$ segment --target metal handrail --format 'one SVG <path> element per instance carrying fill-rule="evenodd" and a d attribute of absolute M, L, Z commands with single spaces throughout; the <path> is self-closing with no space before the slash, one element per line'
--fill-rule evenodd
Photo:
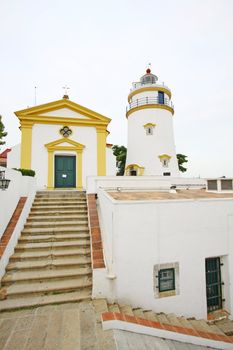
<path fill-rule="evenodd" d="M 128 111 L 139 106 L 150 104 L 155 104 L 155 105 L 159 104 L 160 105 L 164 105 L 168 106 L 172 108 L 174 108 L 173 104 L 170 100 L 166 98 L 162 99 L 158 97 L 143 97 L 145 98 L 140 98 L 135 100 L 130 103 L 128 107 L 126 107 L 126 111 Z"/>

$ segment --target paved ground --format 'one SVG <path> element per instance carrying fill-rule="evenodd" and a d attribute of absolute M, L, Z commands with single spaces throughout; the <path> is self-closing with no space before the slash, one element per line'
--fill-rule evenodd
<path fill-rule="evenodd" d="M 110 342 L 108 346 L 107 334 L 103 335 L 101 328 L 100 323 L 96 321 L 96 315 L 93 307 L 91 303 L 68 304 L 48 306 L 34 309 L 4 313 L 0 313 L 0 349 L 3 350 L 60 350 L 83 350 L 106 349 L 112 349 Z"/>

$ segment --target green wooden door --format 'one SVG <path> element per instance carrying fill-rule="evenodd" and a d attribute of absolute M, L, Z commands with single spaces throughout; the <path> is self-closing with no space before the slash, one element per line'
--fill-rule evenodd
<path fill-rule="evenodd" d="M 208 312 L 223 308 L 222 307 L 222 288 L 221 277 L 220 258 L 218 257 L 216 258 L 210 258 L 206 259 L 206 284 L 207 304 Z"/>
<path fill-rule="evenodd" d="M 76 166 L 76 157 L 74 156 L 62 156 L 59 155 L 55 156 L 55 187 L 58 188 L 63 188 L 76 187 L 76 170 L 75 172 Z"/>

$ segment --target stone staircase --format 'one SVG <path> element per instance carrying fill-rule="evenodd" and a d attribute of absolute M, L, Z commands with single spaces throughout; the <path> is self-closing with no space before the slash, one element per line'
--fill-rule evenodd
<path fill-rule="evenodd" d="M 195 331 L 207 332 L 219 335 L 228 335 L 233 341 L 233 321 L 226 316 L 218 319 L 209 321 L 203 320 L 197 320 L 193 318 L 178 317 L 174 314 L 157 313 L 150 310 L 145 310 L 141 308 L 134 308 L 129 305 L 121 305 L 117 303 L 112 304 L 108 303 L 106 299 L 97 299 L 93 300 L 93 304 L 98 315 L 100 320 L 102 314 L 106 312 L 110 312 L 119 313 L 126 315 L 138 317 L 146 320 L 160 322 L 160 323 L 175 326 L 189 328 Z"/>
<path fill-rule="evenodd" d="M 84 192 L 72 191 L 42 191 L 37 193 L 28 218 L 20 237 L 18 243 L 6 269 L 6 275 L 1 279 L 0 300 L 0 311 L 5 311 L 51 304 L 55 304 L 67 302 L 76 302 L 84 300 L 90 300 L 91 296 L 92 282 L 92 275 L 90 251 L 90 239 L 88 225 L 86 197 Z"/>

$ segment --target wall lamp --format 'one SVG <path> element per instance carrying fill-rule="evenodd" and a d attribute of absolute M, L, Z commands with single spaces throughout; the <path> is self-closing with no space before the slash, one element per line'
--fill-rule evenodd
<path fill-rule="evenodd" d="M 11 180 L 7 179 L 5 179 L 5 171 L 0 171 L 0 189 L 5 190 L 7 189 Z"/>

